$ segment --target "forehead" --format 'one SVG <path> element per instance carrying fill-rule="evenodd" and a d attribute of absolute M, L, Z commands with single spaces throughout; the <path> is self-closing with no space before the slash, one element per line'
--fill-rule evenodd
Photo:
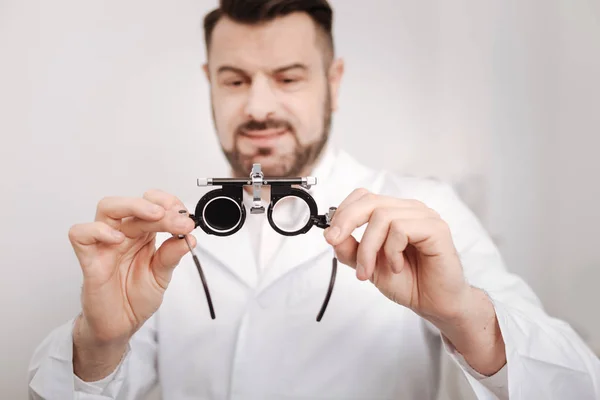
<path fill-rule="evenodd" d="M 218 22 L 213 32 L 210 47 L 209 60 L 211 67 L 217 67 L 225 64 L 252 70 L 259 69 L 270 69 L 295 63 L 301 63 L 309 65 L 320 62 L 322 56 L 317 41 L 317 26 L 306 13 L 293 13 L 265 23 L 257 24 L 242 24 L 225 17 Z"/>

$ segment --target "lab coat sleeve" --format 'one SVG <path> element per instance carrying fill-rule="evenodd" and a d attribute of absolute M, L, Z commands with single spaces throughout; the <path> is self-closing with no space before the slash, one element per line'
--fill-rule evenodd
<path fill-rule="evenodd" d="M 126 352 L 117 368 L 108 377 L 96 382 L 83 382 L 73 373 L 73 339 L 72 332 L 75 319 L 69 321 L 51 332 L 35 350 L 29 366 L 29 400 L 43 400 L 104 400 L 108 399 L 121 400 L 143 399 L 146 394 L 157 382 L 156 362 L 157 348 L 155 325 L 155 316 L 152 316 L 136 333 L 129 342 Z"/>
<path fill-rule="evenodd" d="M 475 216 L 462 202 L 450 186 L 438 183 L 425 203 L 437 211 L 450 227 L 455 245 L 460 256 L 466 277 L 470 284 L 486 292 L 494 307 L 506 348 L 507 363 L 504 369 L 490 379 L 481 378 L 465 365 L 464 359 L 445 342 L 446 350 L 461 368 L 474 391 L 480 399 L 494 399 L 504 397 L 506 392 L 510 399 L 574 399 L 589 400 L 600 399 L 600 360 L 567 323 L 548 315 L 531 289 L 522 279 L 507 270 L 499 252 Z M 506 374 L 507 388 L 502 388 L 502 374 Z"/>
<path fill-rule="evenodd" d="M 463 357 L 446 338 L 441 336 L 444 349 L 453 361 L 458 364 L 478 399 L 495 399 L 504 400 L 509 399 L 508 390 L 508 368 L 506 363 L 501 369 L 491 376 L 486 376 L 479 373 L 470 366 Z"/>

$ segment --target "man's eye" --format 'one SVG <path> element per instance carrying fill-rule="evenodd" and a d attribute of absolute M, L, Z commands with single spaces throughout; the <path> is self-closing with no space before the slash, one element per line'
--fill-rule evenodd
<path fill-rule="evenodd" d="M 299 81 L 299 79 L 291 78 L 282 78 L 280 81 L 285 84 L 291 84 Z"/>
<path fill-rule="evenodd" d="M 234 80 L 236 81 L 231 81 L 226 83 L 227 86 L 238 87 L 243 85 L 245 83 L 241 80 Z"/>

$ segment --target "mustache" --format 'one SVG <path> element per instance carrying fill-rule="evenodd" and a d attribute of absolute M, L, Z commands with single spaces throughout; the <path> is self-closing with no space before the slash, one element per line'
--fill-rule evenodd
<path fill-rule="evenodd" d="M 238 135 L 244 131 L 251 131 L 273 129 L 284 129 L 294 132 L 293 126 L 287 121 L 283 120 L 279 120 L 269 119 L 270 120 L 262 121 L 250 120 L 238 126 L 237 131 Z"/>

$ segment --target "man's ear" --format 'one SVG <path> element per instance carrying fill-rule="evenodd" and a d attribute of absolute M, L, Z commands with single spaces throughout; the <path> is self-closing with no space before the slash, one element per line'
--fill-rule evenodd
<path fill-rule="evenodd" d="M 341 82 L 344 72 L 344 63 L 343 59 L 338 59 L 333 61 L 329 69 L 328 78 L 328 83 L 330 87 L 331 105 L 332 111 L 337 111 L 338 107 L 338 103 L 339 91 Z"/>

